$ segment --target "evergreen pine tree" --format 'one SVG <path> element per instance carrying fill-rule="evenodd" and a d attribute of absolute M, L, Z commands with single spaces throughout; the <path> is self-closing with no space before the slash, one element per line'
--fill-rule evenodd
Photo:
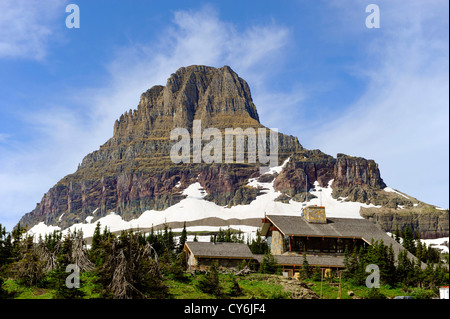
<path fill-rule="evenodd" d="M 423 245 L 421 241 L 419 241 L 421 240 L 417 241 L 416 248 L 416 252 L 415 256 L 421 261 L 425 261 L 423 259 Z"/>
<path fill-rule="evenodd" d="M 236 237 L 236 242 L 239 243 L 244 243 L 244 237 L 243 232 L 241 232 L 240 228 L 239 231 Z"/>
<path fill-rule="evenodd" d="M 396 281 L 405 285 L 408 286 L 413 282 L 414 278 L 414 266 L 411 261 L 408 257 L 408 253 L 407 250 L 401 250 L 398 254 L 398 265 L 396 271 Z"/>
<path fill-rule="evenodd" d="M 321 280 L 321 276 L 322 276 L 320 267 L 316 265 L 314 268 L 313 274 L 312 277 L 314 281 L 319 281 Z"/>
<path fill-rule="evenodd" d="M 394 239 L 399 243 L 400 243 L 400 235 L 399 226 L 400 225 L 396 224 L 396 227 L 394 235 Z"/>
<path fill-rule="evenodd" d="M 223 230 L 221 229 L 223 228 L 219 228 L 219 232 L 217 234 L 216 238 L 216 242 L 224 242 L 225 240 L 225 235 Z"/>
<path fill-rule="evenodd" d="M 185 281 L 188 279 L 185 274 L 186 264 L 185 258 L 184 257 L 184 253 L 179 253 L 172 264 L 170 268 L 170 273 L 176 280 L 181 281 Z"/>
<path fill-rule="evenodd" d="M 50 277 L 52 282 L 53 287 L 55 290 L 54 299 L 79 299 L 84 297 L 84 293 L 80 288 L 74 287 L 67 287 L 66 280 L 71 273 L 67 272 L 66 271 L 67 266 L 73 263 L 72 257 L 73 247 L 73 241 L 76 234 L 72 234 L 69 232 L 64 238 L 62 244 L 61 249 L 58 254 L 57 263 L 57 267 L 52 273 Z"/>
<path fill-rule="evenodd" d="M 345 274 L 345 271 L 349 268 L 350 264 L 350 255 L 348 250 L 348 246 L 345 246 L 344 253 L 344 258 L 343 262 L 345 270 L 344 271 Z"/>
<path fill-rule="evenodd" d="M 243 293 L 242 289 L 239 284 L 235 276 L 234 275 L 230 275 L 232 276 L 232 285 L 230 293 L 230 296 L 235 297 L 237 297 L 243 295 Z"/>
<path fill-rule="evenodd" d="M 391 243 L 389 247 L 387 250 L 386 263 L 385 267 L 386 267 L 385 277 L 386 283 L 390 285 L 394 285 L 395 281 L 395 268 L 396 270 L 395 261 L 395 256 L 393 246 Z"/>
<path fill-rule="evenodd" d="M 279 271 L 279 267 L 278 266 L 275 258 L 270 251 L 267 251 L 264 255 L 261 263 L 260 264 L 260 272 L 263 273 L 273 274 L 278 272 Z"/>
<path fill-rule="evenodd" d="M 92 262 L 94 262 L 94 264 L 98 266 L 101 265 L 102 261 L 101 254 L 101 244 L 102 240 L 101 231 L 101 227 L 100 222 L 97 222 L 92 239 L 91 247 L 89 253 L 89 257 Z"/>
<path fill-rule="evenodd" d="M 138 297 L 146 298 L 159 299 L 166 298 L 168 294 L 168 288 L 164 282 L 162 275 L 159 271 L 159 267 L 156 260 L 149 257 L 149 255 L 143 254 L 144 256 L 138 260 L 136 260 L 136 269 L 133 274 L 133 284 L 136 288 L 136 289 L 142 293 L 142 295 Z M 139 247 L 138 250 L 142 253 L 144 248 L 145 247 Z M 178 274 L 178 279 L 181 280 L 182 275 Z"/>
<path fill-rule="evenodd" d="M 302 278 L 307 279 L 309 279 L 310 278 L 312 274 L 311 273 L 311 269 L 309 264 L 307 260 L 306 253 L 306 251 L 304 251 L 302 257 L 303 257 L 303 261 L 301 271 Z"/>
<path fill-rule="evenodd" d="M 362 285 L 365 284 L 365 280 L 367 276 L 366 269 L 367 265 L 369 264 L 367 261 L 367 251 L 363 246 L 359 247 L 359 249 L 355 245 L 354 250 L 357 251 L 356 257 L 357 267 L 353 278 L 356 284 Z"/>
<path fill-rule="evenodd" d="M 448 269 L 446 272 L 446 270 L 442 264 L 442 262 L 440 258 L 435 268 L 433 279 L 436 289 L 437 291 L 437 287 L 442 286 L 448 286 L 449 280 L 449 276 Z"/>
<path fill-rule="evenodd" d="M 174 253 L 175 243 L 173 233 L 171 228 L 169 228 L 167 224 L 164 224 L 164 228 L 162 238 L 162 244 L 164 252 L 165 254 L 166 252 L 170 258 L 173 253 Z"/>
<path fill-rule="evenodd" d="M 253 241 L 252 239 L 251 242 L 249 245 L 249 247 L 253 254 L 265 254 L 268 250 L 268 245 L 266 240 L 262 238 L 262 237 L 259 230 L 257 230 L 256 233 L 256 237 Z"/>
<path fill-rule="evenodd" d="M 177 248 L 177 254 L 179 254 L 183 251 L 185 243 L 186 243 L 187 239 L 186 222 L 184 222 L 183 228 L 179 241 Z"/>
<path fill-rule="evenodd" d="M 225 231 L 225 235 L 224 242 L 232 242 L 232 238 L 231 229 L 229 228 Z"/>
<path fill-rule="evenodd" d="M 359 268 L 358 251 L 356 247 L 353 248 L 351 255 L 349 253 L 348 247 L 345 248 L 345 249 L 347 256 L 347 260 L 345 265 L 345 269 L 343 273 L 344 278 L 346 278 L 350 279 L 354 282 L 358 282 L 357 277 Z"/>
<path fill-rule="evenodd" d="M 416 248 L 415 246 L 414 239 L 411 227 L 409 226 L 405 229 L 404 233 L 403 242 L 403 247 L 407 250 L 414 255 L 415 255 L 416 251 L 415 253 Z"/>
<path fill-rule="evenodd" d="M 6 233 L 6 228 L 4 227 L 0 224 L 0 273 L 2 273 L 2 268 L 5 268 L 8 263 L 12 262 L 12 240 L 11 236 L 7 231 Z"/>
<path fill-rule="evenodd" d="M 217 297 L 219 297 L 223 295 L 223 289 L 220 284 L 219 279 L 219 275 L 216 262 L 213 262 L 210 267 L 208 272 L 207 273 L 203 278 L 199 280 L 197 285 L 200 290 L 206 293 L 211 294 Z"/>
<path fill-rule="evenodd" d="M 40 282 L 44 275 L 44 261 L 40 258 L 37 246 L 33 241 L 33 236 L 26 236 L 25 239 L 17 241 L 17 237 L 15 243 L 17 253 L 17 257 L 18 261 L 15 262 L 10 265 L 14 277 L 20 281 L 20 282 L 29 286 L 36 285 Z"/>

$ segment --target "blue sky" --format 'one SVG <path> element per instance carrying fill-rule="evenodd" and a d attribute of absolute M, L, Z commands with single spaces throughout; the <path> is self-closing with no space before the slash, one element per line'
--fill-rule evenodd
<path fill-rule="evenodd" d="M 379 1 L 375 0 L 324 1 L 312 0 L 284 1 L 212 1 L 27 0 L 1 0 L 0 8 L 0 223 L 11 229 L 25 212 L 31 211 L 44 194 L 62 177 L 75 171 L 84 156 L 96 149 L 112 136 L 114 120 L 127 110 L 136 108 L 141 93 L 156 84 L 165 85 L 167 78 L 181 66 L 201 64 L 219 67 L 227 64 L 248 82 L 262 123 L 281 132 L 297 136 L 304 148 L 317 149 L 334 156 L 339 152 L 376 160 L 379 164 L 384 181 L 389 185 L 421 200 L 445 208 L 449 208 L 449 67 L 448 0 Z M 80 29 L 67 29 L 65 7 L 71 2 L 80 7 Z M 365 7 L 372 2 L 380 7 L 380 28 L 367 29 Z"/>

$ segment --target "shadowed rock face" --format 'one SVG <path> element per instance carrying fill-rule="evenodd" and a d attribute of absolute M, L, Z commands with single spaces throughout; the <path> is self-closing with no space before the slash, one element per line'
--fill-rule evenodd
<path fill-rule="evenodd" d="M 147 209 L 162 210 L 180 201 L 183 197 L 181 191 L 198 180 L 208 194 L 206 199 L 223 206 L 230 206 L 250 203 L 259 194 L 257 189 L 245 186 L 250 178 L 259 177 L 260 163 L 192 163 L 174 164 L 170 157 L 170 151 L 175 142 L 169 138 L 171 130 L 178 127 L 187 129 L 192 134 L 193 120 L 201 120 L 201 129 L 216 128 L 223 134 L 226 128 L 256 129 L 265 127 L 260 123 L 257 110 L 253 102 L 248 84 L 229 67 L 216 68 L 195 65 L 181 68 L 170 76 L 165 86 L 156 85 L 142 94 L 137 109 L 125 112 L 114 124 L 114 136 L 97 150 L 87 155 L 83 160 L 77 171 L 63 178 L 46 193 L 34 210 L 22 217 L 20 223 L 30 227 L 42 221 L 65 228 L 77 222 L 82 222 L 95 211 L 94 220 L 114 211 L 127 220 L 137 217 Z M 349 197 L 355 201 L 376 203 L 391 200 L 383 197 L 382 189 L 386 186 L 381 178 L 378 166 L 374 161 L 340 154 L 335 158 L 320 151 L 304 149 L 295 137 L 278 133 L 278 164 L 290 157 L 289 161 L 274 181 L 274 187 L 288 199 L 301 200 L 301 195 L 317 181 L 324 187 L 333 179 L 333 196 Z M 208 139 L 201 144 L 208 144 Z"/>

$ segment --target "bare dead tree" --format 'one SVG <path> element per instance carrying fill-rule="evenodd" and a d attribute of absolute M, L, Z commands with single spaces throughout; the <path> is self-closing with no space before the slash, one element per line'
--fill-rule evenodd
<path fill-rule="evenodd" d="M 86 249 L 84 247 L 84 241 L 82 232 L 75 232 L 71 234 L 66 235 L 70 238 L 71 243 L 70 252 L 68 258 L 70 263 L 77 265 L 81 270 L 86 271 L 94 271 L 94 265 L 88 258 Z M 57 268 L 58 268 L 58 255 L 61 251 L 63 243 L 61 241 L 57 241 L 52 251 L 47 246 L 43 241 L 39 241 L 36 247 L 36 252 L 44 263 L 44 271 L 49 272 Z"/>
<path fill-rule="evenodd" d="M 45 264 L 44 269 L 45 272 L 49 272 L 57 268 L 58 266 L 57 259 L 57 255 L 59 252 L 61 248 L 61 243 L 59 240 L 56 244 L 52 252 L 47 246 L 46 246 L 44 242 L 40 241 L 37 246 L 37 252 L 40 258 L 44 263 Z"/>
<path fill-rule="evenodd" d="M 144 277 L 142 265 L 145 265 L 145 275 L 149 275 L 154 278 L 161 278 L 161 274 L 158 261 L 158 256 L 156 251 L 151 244 L 140 245 L 136 236 L 130 234 L 126 247 L 122 247 L 118 241 L 113 241 L 110 254 L 103 267 L 103 271 L 112 274 L 111 282 L 108 286 L 114 298 L 120 299 L 145 298 L 145 294 L 136 287 L 142 284 Z"/>
<path fill-rule="evenodd" d="M 84 243 L 83 234 L 81 231 L 73 234 L 73 239 L 71 253 L 71 259 L 72 263 L 76 264 L 81 270 L 86 271 L 92 271 L 96 268 L 95 267 L 94 263 L 90 261 L 88 257 L 87 252 L 84 247 Z"/>
<path fill-rule="evenodd" d="M 142 296 L 143 294 L 137 289 L 134 286 L 131 282 L 133 278 L 130 278 L 132 274 L 130 271 L 132 267 L 130 267 L 133 262 L 132 260 L 127 260 L 124 253 L 122 248 L 118 253 L 117 260 L 117 264 L 115 268 L 110 286 L 110 288 L 113 294 L 114 298 L 123 299 L 130 299 L 134 297 L 134 295 Z"/>
<path fill-rule="evenodd" d="M 154 271 L 155 269 L 155 274 L 159 276 L 161 275 L 161 273 L 159 265 L 158 255 L 156 251 L 153 246 L 149 243 L 147 242 L 145 246 L 142 249 L 142 258 L 147 258 L 154 261 L 154 266 L 155 264 Z"/>

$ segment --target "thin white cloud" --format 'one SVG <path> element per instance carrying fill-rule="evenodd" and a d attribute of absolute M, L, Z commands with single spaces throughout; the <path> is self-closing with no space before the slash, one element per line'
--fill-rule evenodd
<path fill-rule="evenodd" d="M 0 143 L 3 143 L 7 141 L 7 138 L 8 140 L 11 136 L 10 134 L 6 134 L 0 133 Z"/>
<path fill-rule="evenodd" d="M 51 0 L 42 1 L 34 0 L 2 0 L 0 3 L 0 58 L 9 57 L 18 58 L 35 59 L 39 60 L 46 56 L 48 48 L 48 42 L 54 33 L 52 25 L 58 16 L 63 17 L 65 13 L 64 8 L 65 1 Z"/>
<path fill-rule="evenodd" d="M 380 164 L 382 176 L 388 184 L 422 200 L 439 206 L 448 207 L 449 122 L 448 25 L 448 1 L 433 1 L 432 5 L 421 1 L 410 1 L 406 6 L 397 2 L 378 2 L 381 9 L 381 22 L 380 34 L 366 49 L 367 65 L 359 65 L 360 75 L 365 76 L 368 82 L 367 88 L 356 103 L 348 107 L 348 111 L 338 118 L 330 119 L 312 138 L 313 144 L 330 154 L 341 152 L 375 159 Z M 375 30 L 367 31 L 362 27 L 359 31 L 368 39 Z M 353 26 L 353 35 L 357 27 Z"/>
<path fill-rule="evenodd" d="M 156 40 L 149 43 L 141 43 L 126 47 L 118 50 L 114 58 L 107 66 L 111 81 L 106 88 L 102 89 L 93 95 L 93 99 L 89 99 L 86 103 L 93 105 L 91 115 L 97 126 L 102 126 L 101 132 L 106 132 L 110 137 L 112 124 L 125 110 L 136 108 L 139 101 L 140 94 L 152 86 L 157 84 L 164 85 L 168 77 L 180 67 L 198 64 L 219 67 L 229 65 L 243 78 L 249 82 L 253 93 L 257 92 L 261 94 L 261 102 L 270 99 L 273 92 L 267 89 L 271 71 L 276 72 L 270 65 L 282 60 L 283 50 L 287 44 L 290 36 L 289 29 L 272 22 L 268 25 L 252 26 L 244 30 L 237 30 L 234 25 L 220 19 L 217 12 L 208 5 L 197 11 L 178 11 L 174 13 L 174 17 L 170 26 L 162 32 L 163 36 Z M 98 140 L 104 141 L 106 136 L 102 133 Z M 287 104 L 292 102 L 286 98 Z"/>

